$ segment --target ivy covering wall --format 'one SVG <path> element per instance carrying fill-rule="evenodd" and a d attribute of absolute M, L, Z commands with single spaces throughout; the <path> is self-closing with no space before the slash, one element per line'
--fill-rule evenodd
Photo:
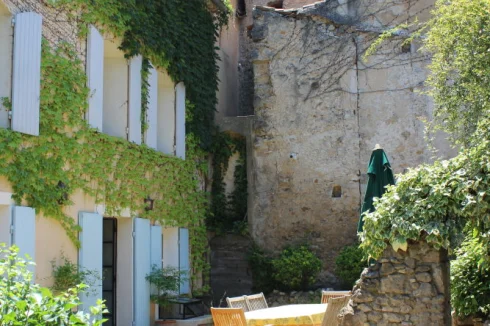
<path fill-rule="evenodd" d="M 215 45 L 219 30 L 227 20 L 229 12 L 212 13 L 205 2 L 200 0 L 159 1 L 111 0 L 52 0 L 49 5 L 63 12 L 79 29 L 82 39 L 86 34 L 89 24 L 94 24 L 102 31 L 122 39 L 121 48 L 128 58 L 140 53 L 146 58 L 142 73 L 144 80 L 150 65 L 166 69 L 173 80 L 185 82 L 187 95 L 187 160 L 165 155 L 144 145 L 137 145 L 98 132 L 90 127 L 83 118 L 88 105 L 89 92 L 83 63 L 71 44 L 60 43 L 55 50 L 43 40 L 41 75 L 40 136 L 35 137 L 14 132 L 7 129 L 0 129 L 0 175 L 7 178 L 13 189 L 13 199 L 19 204 L 23 202 L 45 217 L 58 220 L 74 243 L 78 246 L 77 233 L 80 229 L 75 220 L 66 214 L 63 208 L 72 204 L 70 197 L 79 190 L 105 205 L 107 215 L 119 215 L 119 210 L 127 208 L 135 215 L 170 226 L 188 227 L 190 231 L 192 269 L 206 273 L 208 269 L 206 259 L 207 239 L 204 221 L 208 208 L 208 198 L 204 191 L 199 190 L 199 179 L 206 173 L 207 151 L 210 147 L 218 81 L 217 55 Z M 147 90 L 143 82 L 142 96 L 143 100 L 142 117 L 144 117 Z M 148 211 L 144 199 L 149 197 L 154 200 L 153 209 Z M 8 108 L 9 99 L 2 99 Z"/>

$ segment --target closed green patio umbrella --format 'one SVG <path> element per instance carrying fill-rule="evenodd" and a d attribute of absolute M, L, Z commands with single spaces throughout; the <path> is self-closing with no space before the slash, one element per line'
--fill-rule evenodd
<path fill-rule="evenodd" d="M 358 232 L 362 232 L 364 223 L 362 214 L 367 211 L 371 212 L 374 211 L 374 207 L 373 203 L 375 197 L 382 197 L 386 190 L 386 186 L 395 184 L 393 173 L 388 159 L 384 151 L 377 143 L 371 155 L 368 168 L 368 183 L 361 210 L 361 214 L 358 226 Z"/>

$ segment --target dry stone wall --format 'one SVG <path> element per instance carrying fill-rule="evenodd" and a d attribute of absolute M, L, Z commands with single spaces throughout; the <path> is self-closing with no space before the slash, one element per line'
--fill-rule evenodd
<path fill-rule="evenodd" d="M 451 325 L 449 298 L 449 267 L 446 250 L 434 250 L 424 242 L 409 243 L 408 252 L 394 252 L 390 245 L 384 252 L 381 258 L 374 264 L 365 269 L 353 291 L 353 295 L 348 307 L 344 308 L 339 316 L 341 326 L 374 325 L 380 326 L 387 325 Z"/>
<path fill-rule="evenodd" d="M 423 120 L 431 117 L 432 104 L 429 98 L 421 94 L 430 58 L 417 50 L 417 44 L 404 45 L 402 38 L 396 38 L 383 45 L 376 54 L 364 61 L 363 54 L 373 40 L 379 36 L 380 27 L 424 13 L 431 3 L 424 0 L 416 1 L 374 2 L 369 6 L 365 1 L 329 1 L 313 4 L 297 10 L 278 10 L 258 6 L 254 12 L 254 26 L 250 33 L 255 48 L 251 56 L 254 74 L 254 118 L 251 138 L 250 195 L 249 219 L 253 238 L 262 246 L 276 252 L 290 243 L 308 241 L 325 264 L 318 283 L 324 286 L 335 285 L 336 281 L 333 271 L 337 254 L 342 247 L 355 241 L 360 204 L 367 179 L 365 174 L 372 148 L 378 143 L 383 146 L 390 159 L 395 173 L 431 160 L 433 154 L 425 144 Z M 435 141 L 441 157 L 454 155 L 443 141 Z"/>

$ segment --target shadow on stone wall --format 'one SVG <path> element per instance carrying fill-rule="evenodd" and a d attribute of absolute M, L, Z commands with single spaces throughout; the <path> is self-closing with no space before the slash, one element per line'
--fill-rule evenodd
<path fill-rule="evenodd" d="M 423 242 L 410 243 L 407 252 L 400 251 L 396 252 L 389 246 L 378 261 L 364 270 L 359 281 L 354 288 L 352 298 L 348 306 L 343 309 L 339 315 L 339 325 L 346 326 L 369 325 L 451 325 L 449 286 L 449 265 L 446 250 L 436 250 Z"/>

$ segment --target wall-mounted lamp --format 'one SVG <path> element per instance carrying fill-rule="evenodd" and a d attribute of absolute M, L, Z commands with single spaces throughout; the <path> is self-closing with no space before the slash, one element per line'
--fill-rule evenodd
<path fill-rule="evenodd" d="M 152 199 L 148 196 L 144 199 L 145 207 L 145 211 L 149 211 L 153 210 L 154 206 L 154 199 Z"/>
<path fill-rule="evenodd" d="M 61 181 L 59 181 L 57 185 L 57 188 L 64 190 L 64 191 L 60 197 L 57 201 L 59 205 L 63 205 L 67 200 L 68 202 L 68 194 L 66 190 L 67 190 L 67 185 Z"/>

